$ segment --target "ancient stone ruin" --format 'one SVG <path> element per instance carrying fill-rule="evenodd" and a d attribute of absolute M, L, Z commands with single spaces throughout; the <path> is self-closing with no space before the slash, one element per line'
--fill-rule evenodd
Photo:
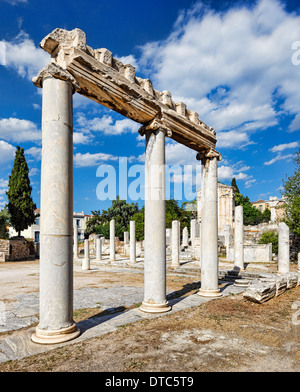
<path fill-rule="evenodd" d="M 50 63 L 32 80 L 36 86 L 43 89 L 42 128 L 41 211 L 40 250 L 40 320 L 32 339 L 36 343 L 55 343 L 69 340 L 78 336 L 80 332 L 73 320 L 73 218 L 73 142 L 72 95 L 77 92 L 141 124 L 140 133 L 146 137 L 145 180 L 145 241 L 144 264 L 144 300 L 139 310 L 145 312 L 158 313 L 170 310 L 170 306 L 166 298 L 166 255 L 165 180 L 165 137 L 169 137 L 195 151 L 195 159 L 200 160 L 202 165 L 201 209 L 201 221 L 204 228 L 201 237 L 201 287 L 199 294 L 205 296 L 219 296 L 218 279 L 218 222 L 217 199 L 217 163 L 222 157 L 215 149 L 216 143 L 216 132 L 200 120 L 197 113 L 188 109 L 183 102 L 174 102 L 169 91 L 156 91 L 150 80 L 137 77 L 133 65 L 123 64 L 112 56 L 112 52 L 105 48 L 93 49 L 87 45 L 85 33 L 79 29 L 68 31 L 61 29 L 56 29 L 41 41 L 40 46 L 51 55 Z M 115 250 L 111 249 L 112 258 Z"/>

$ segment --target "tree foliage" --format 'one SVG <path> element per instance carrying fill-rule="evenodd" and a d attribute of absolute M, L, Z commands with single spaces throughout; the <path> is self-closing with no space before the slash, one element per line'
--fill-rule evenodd
<path fill-rule="evenodd" d="M 265 222 L 269 222 L 271 214 L 270 210 L 268 209 L 267 209 L 263 212 L 262 212 L 252 205 L 248 196 L 244 196 L 238 191 L 236 190 L 239 190 L 236 184 L 237 183 L 233 181 L 234 179 L 232 181 L 233 186 L 234 186 L 236 191 L 235 196 L 235 206 L 243 206 L 243 211 L 244 225 L 257 225 L 260 223 Z"/>
<path fill-rule="evenodd" d="M 272 243 L 272 252 L 276 254 L 278 254 L 278 234 L 272 231 L 267 231 L 265 232 L 264 232 L 258 242 L 260 244 L 267 244 Z"/>
<path fill-rule="evenodd" d="M 8 239 L 9 237 L 8 231 L 7 228 L 9 224 L 9 214 L 6 206 L 4 209 L 0 211 L 0 239 Z"/>
<path fill-rule="evenodd" d="M 9 179 L 7 195 L 8 199 L 8 210 L 10 217 L 10 223 L 20 236 L 21 231 L 26 229 L 35 222 L 35 212 L 36 206 L 31 197 L 32 188 L 30 184 L 28 164 L 27 164 L 24 153 L 24 149 L 17 146 L 14 163 Z"/>
<path fill-rule="evenodd" d="M 282 195 L 285 199 L 285 222 L 289 227 L 290 231 L 296 234 L 300 235 L 300 149 L 296 153 L 293 159 L 296 167 L 294 173 L 289 177 L 285 180 L 283 180 L 283 188 Z"/>

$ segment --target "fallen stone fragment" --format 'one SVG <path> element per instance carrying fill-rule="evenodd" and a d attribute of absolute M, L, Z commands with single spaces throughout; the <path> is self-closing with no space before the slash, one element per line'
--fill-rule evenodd
<path fill-rule="evenodd" d="M 262 303 L 267 301 L 274 297 L 276 294 L 276 283 L 274 282 L 263 282 L 259 283 L 251 284 L 245 291 L 243 295 L 244 298 L 257 303 Z"/>

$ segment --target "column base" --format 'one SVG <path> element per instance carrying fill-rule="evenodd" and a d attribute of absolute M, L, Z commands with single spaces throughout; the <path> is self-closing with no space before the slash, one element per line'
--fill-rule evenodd
<path fill-rule="evenodd" d="M 177 264 L 171 264 L 172 269 L 173 268 L 177 268 L 181 266 L 181 264 L 179 263 Z"/>
<path fill-rule="evenodd" d="M 200 296 L 207 297 L 220 297 L 222 296 L 222 292 L 221 294 L 220 289 L 212 290 L 210 290 L 200 289 L 197 294 Z"/>
<path fill-rule="evenodd" d="M 57 330 L 46 330 L 36 327 L 36 331 L 33 335 L 32 333 L 31 339 L 34 343 L 43 344 L 56 344 L 66 342 L 71 340 L 74 339 L 80 335 L 80 330 L 77 326 L 76 324 L 71 325 L 71 326 Z"/>
<path fill-rule="evenodd" d="M 161 313 L 169 311 L 172 309 L 171 306 L 170 307 L 167 300 L 165 303 L 161 303 L 159 304 L 143 302 L 139 309 L 144 312 L 147 313 Z"/>

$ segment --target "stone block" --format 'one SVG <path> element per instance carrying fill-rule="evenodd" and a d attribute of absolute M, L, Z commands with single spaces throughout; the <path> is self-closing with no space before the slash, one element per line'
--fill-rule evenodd
<path fill-rule="evenodd" d="M 276 283 L 274 282 L 261 282 L 259 283 L 255 283 L 250 285 L 245 291 L 243 295 L 244 298 L 257 303 L 262 303 L 267 301 L 274 297 L 276 294 Z"/>

